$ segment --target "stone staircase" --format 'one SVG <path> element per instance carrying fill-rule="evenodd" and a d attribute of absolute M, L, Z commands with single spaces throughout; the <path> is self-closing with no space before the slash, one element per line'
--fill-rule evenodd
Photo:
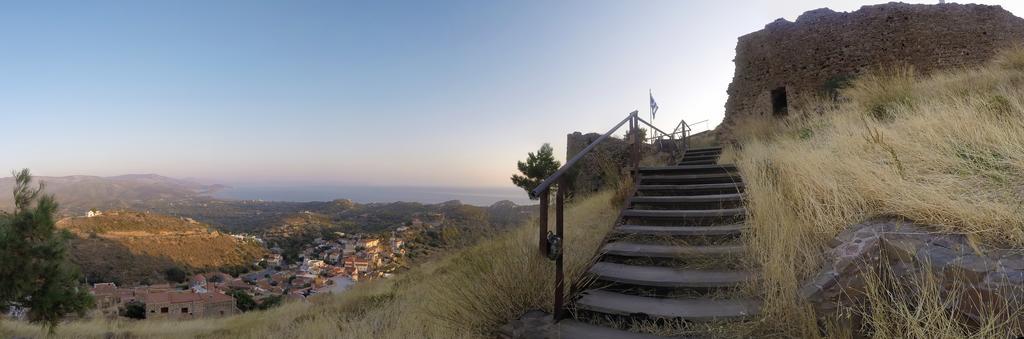
<path fill-rule="evenodd" d="M 721 148 L 689 149 L 678 166 L 640 168 L 638 184 L 634 196 L 628 199 L 618 224 L 601 250 L 597 261 L 588 271 L 588 283 L 577 285 L 580 291 L 569 307 L 571 315 L 557 324 L 560 338 L 659 338 L 655 336 L 626 331 L 625 327 L 634 320 L 662 323 L 681 320 L 684 324 L 743 320 L 759 313 L 760 300 L 745 295 L 738 287 L 755 278 L 753 273 L 745 270 L 740 258 L 746 249 L 739 240 L 744 230 L 743 183 L 734 165 L 716 165 Z"/>

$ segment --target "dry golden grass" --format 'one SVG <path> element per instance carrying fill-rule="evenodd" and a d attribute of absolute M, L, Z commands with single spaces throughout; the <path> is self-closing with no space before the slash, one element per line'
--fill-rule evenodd
<path fill-rule="evenodd" d="M 868 270 L 865 275 L 867 281 L 867 297 L 871 305 L 884 305 L 884 307 L 856 307 L 847 311 L 869 320 L 875 337 L 886 338 L 904 337 L 917 338 L 985 338 L 1012 337 L 1009 328 L 1021 328 L 1012 319 L 1019 319 L 1020 310 L 999 309 L 996 305 L 984 305 L 980 311 L 983 315 L 980 324 L 972 324 L 966 319 L 955 316 L 947 309 L 952 301 L 970 298 L 971 289 L 959 282 L 954 282 L 953 287 L 945 291 L 933 272 L 927 271 L 918 272 L 908 279 L 898 276 L 887 270 L 880 272 L 876 270 Z M 836 325 L 842 331 L 847 331 Z"/>
<path fill-rule="evenodd" d="M 717 146 L 716 135 L 715 130 L 709 130 L 697 133 L 690 136 L 688 140 L 688 144 L 689 148 L 703 148 Z"/>
<path fill-rule="evenodd" d="M 1004 55 L 987 67 L 918 77 L 909 69 L 884 70 L 859 79 L 841 93 L 847 99 L 838 105 L 827 103 L 818 107 L 829 107 L 824 114 L 797 111 L 784 120 L 750 122 L 737 128 L 741 149 L 727 149 L 720 162 L 736 162 L 746 182 L 751 233 L 747 240 L 754 260 L 762 267 L 767 316 L 784 332 L 796 336 L 815 336 L 819 334 L 811 312 L 795 295 L 801 282 L 818 270 L 827 241 L 847 226 L 873 215 L 900 215 L 935 226 L 935 231 L 965 233 L 988 247 L 1024 247 L 1024 209 L 1022 192 L 1024 160 L 1024 55 L 1019 49 Z M 913 309 L 903 308 L 900 297 L 888 297 L 877 285 L 872 301 L 887 306 L 867 314 L 878 335 L 929 337 L 957 320 L 936 308 L 935 301 L 914 303 Z M 944 336 L 997 334 L 997 322 L 988 322 L 974 333 L 961 329 Z"/>
<path fill-rule="evenodd" d="M 529 309 L 544 309 L 550 311 L 553 286 L 553 262 L 540 256 L 536 248 L 536 220 L 511 232 L 415 268 L 390 279 L 359 283 L 349 291 L 335 296 L 322 296 L 309 303 L 288 303 L 278 308 L 219 319 L 184 321 L 110 321 L 98 319 L 68 322 L 57 328 L 57 337 L 93 337 L 116 336 L 225 338 L 471 338 L 490 337 L 502 325 Z M 613 225 L 618 209 L 608 204 L 613 192 L 609 191 L 580 199 L 566 208 L 566 246 L 565 262 L 567 281 L 575 280 L 595 253 L 603 237 Z M 46 334 L 40 327 L 12 321 L 0 321 L 0 337 L 22 336 L 41 337 Z"/>

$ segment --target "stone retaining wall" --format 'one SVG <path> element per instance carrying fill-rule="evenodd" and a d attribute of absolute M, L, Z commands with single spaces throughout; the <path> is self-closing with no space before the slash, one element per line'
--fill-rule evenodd
<path fill-rule="evenodd" d="M 628 141 L 611 136 L 599 145 L 576 164 L 570 175 L 570 180 L 574 194 L 581 195 L 588 195 L 616 185 L 618 181 L 629 174 L 630 162 L 630 150 Z M 657 162 L 670 166 L 674 154 L 678 153 L 682 146 L 682 142 L 678 140 L 671 141 L 667 140 L 663 142 L 659 140 L 652 144 L 642 144 L 641 153 L 647 158 L 657 158 Z M 578 131 L 567 135 L 566 161 L 582 151 L 585 147 L 599 138 L 602 134 L 594 133 L 583 134 Z"/>

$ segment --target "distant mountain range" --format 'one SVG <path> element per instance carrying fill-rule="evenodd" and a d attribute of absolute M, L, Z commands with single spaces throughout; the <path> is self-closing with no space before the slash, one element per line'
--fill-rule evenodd
<path fill-rule="evenodd" d="M 57 177 L 36 176 L 35 181 L 45 183 L 45 192 L 54 194 L 60 204 L 62 213 L 76 215 L 83 214 L 93 208 L 106 210 L 129 208 L 161 201 L 180 201 L 209 195 L 227 187 L 222 185 L 206 185 L 191 181 L 171 178 L 154 174 L 131 174 L 110 177 L 88 176 L 81 175 Z M 13 189 L 14 181 L 12 177 L 0 178 L 0 209 L 10 211 L 13 207 L 13 196 L 9 193 Z"/>
<path fill-rule="evenodd" d="M 303 202 L 240 200 L 215 198 L 213 194 L 228 187 L 223 185 L 206 185 L 194 181 L 171 178 L 154 174 L 134 174 L 106 177 L 77 175 L 60 177 L 35 177 L 36 181 L 45 183 L 45 193 L 54 194 L 60 206 L 59 212 L 63 217 L 82 216 L 92 209 L 104 211 L 125 210 L 158 213 L 178 217 L 188 217 L 208 224 L 213 228 L 223 231 L 259 234 L 273 227 L 287 225 L 287 219 L 306 212 L 322 214 L 328 218 L 327 226 L 350 232 L 379 232 L 399 226 L 409 221 L 414 215 L 428 213 L 443 213 L 453 222 L 482 229 L 505 228 L 519 224 L 536 212 L 536 208 L 521 206 L 509 201 L 499 201 L 488 207 L 466 205 L 457 200 L 434 204 L 426 204 L 414 202 L 360 203 L 345 199 Z M 0 178 L 0 210 L 13 210 L 12 190 L 14 182 L 13 178 Z"/>

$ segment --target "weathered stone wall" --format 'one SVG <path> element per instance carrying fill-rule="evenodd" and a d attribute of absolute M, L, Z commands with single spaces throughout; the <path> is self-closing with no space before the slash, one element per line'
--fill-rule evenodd
<path fill-rule="evenodd" d="M 926 227 L 897 219 L 876 219 L 856 225 L 839 234 L 831 243 L 833 247 L 826 252 L 826 263 L 819 273 L 804 285 L 800 292 L 801 297 L 812 304 L 819 317 L 835 316 L 840 307 L 854 307 L 865 302 L 866 280 L 865 271 L 889 272 L 892 281 L 903 282 L 905 288 L 911 291 L 918 286 L 910 282 L 924 274 L 931 274 L 938 283 L 940 294 L 949 310 L 976 322 L 985 309 L 1002 309 L 1020 311 L 1024 306 L 1024 250 L 985 250 L 972 245 L 965 235 L 926 232 Z M 1024 324 L 1024 319 L 1007 319 L 1008 324 Z M 1022 328 L 1012 328 L 1013 332 Z"/>
<path fill-rule="evenodd" d="M 570 175 L 573 193 L 585 195 L 596 192 L 616 184 L 620 177 L 625 174 L 622 170 L 628 163 L 630 159 L 629 146 L 628 142 L 618 138 L 608 138 L 577 163 Z M 578 131 L 567 135 L 566 161 L 580 152 L 588 145 L 600 137 L 598 133 L 583 134 Z"/>
<path fill-rule="evenodd" d="M 628 141 L 614 137 L 610 137 L 600 144 L 578 162 L 570 173 L 569 179 L 572 186 L 572 192 L 577 195 L 586 195 L 600 191 L 618 184 L 629 175 L 631 155 Z M 641 145 L 641 152 L 642 156 L 641 165 L 665 165 L 674 163 L 674 156 L 682 149 L 681 140 L 663 141 L 659 140 L 653 144 L 645 143 Z M 594 133 L 583 134 L 578 131 L 567 135 L 566 162 L 599 138 L 602 134 Z"/>
<path fill-rule="evenodd" d="M 900 3 L 865 6 L 855 12 L 835 12 L 826 8 L 805 12 L 793 23 L 780 18 L 762 30 L 739 37 L 736 49 L 734 78 L 728 89 L 725 118 L 720 128 L 723 137 L 729 138 L 736 123 L 747 118 L 768 119 L 785 113 L 777 113 L 773 106 L 772 90 L 784 89 L 788 113 L 797 109 L 810 98 L 824 94 L 838 82 L 875 68 L 897 65 L 909 65 L 923 74 L 939 69 L 979 65 L 989 60 L 1000 50 L 1024 42 L 1024 21 L 998 6 L 949 4 L 931 5 L 915 5 Z"/>

